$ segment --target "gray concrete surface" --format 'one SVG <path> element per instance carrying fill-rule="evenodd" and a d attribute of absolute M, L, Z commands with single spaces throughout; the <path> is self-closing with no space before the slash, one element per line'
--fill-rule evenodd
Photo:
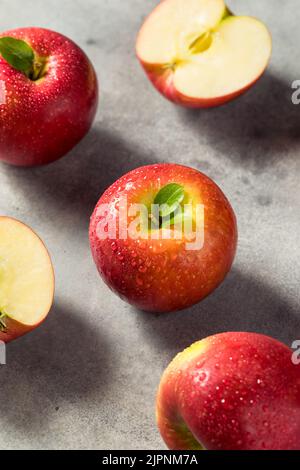
<path fill-rule="evenodd" d="M 0 449 L 160 449 L 164 447 L 155 425 L 154 404 L 156 391 L 162 371 L 174 354 L 194 341 L 211 334 L 227 330 L 250 330 L 273 335 L 289 344 L 300 336 L 299 287 L 300 252 L 299 242 L 300 224 L 300 107 L 291 103 L 291 82 L 300 78 L 300 11 L 295 0 L 229 0 L 229 5 L 236 13 L 256 15 L 267 23 L 273 33 L 274 49 L 270 68 L 258 85 L 242 98 L 222 108 L 204 111 L 191 111 L 178 108 L 160 97 L 149 84 L 135 57 L 135 37 L 143 18 L 157 2 L 153 0 L 21 0 L 1 0 L 0 30 L 22 26 L 36 25 L 55 29 L 71 37 L 84 48 L 94 63 L 100 79 L 101 89 L 100 107 L 93 130 L 70 155 L 49 167 L 26 170 L 0 165 L 0 213 L 17 217 L 35 228 L 49 246 L 55 265 L 57 282 L 55 305 L 46 323 L 32 334 L 8 346 L 6 366 L 0 366 Z M 110 293 L 98 276 L 90 254 L 87 233 L 90 214 L 98 198 L 106 187 L 125 172 L 138 166 L 159 161 L 178 162 L 193 166 L 205 172 L 219 184 L 231 200 L 238 217 L 240 237 L 238 253 L 234 267 L 226 282 L 206 301 L 184 312 L 160 316 L 138 312 Z"/>

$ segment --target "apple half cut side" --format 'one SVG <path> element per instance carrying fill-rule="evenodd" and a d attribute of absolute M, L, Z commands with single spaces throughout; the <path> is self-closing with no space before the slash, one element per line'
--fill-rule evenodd
<path fill-rule="evenodd" d="M 54 273 L 52 263 L 47 249 L 41 240 L 29 227 L 14 219 L 1 216 L 0 221 L 0 340 L 6 343 L 15 339 L 36 328 L 46 317 L 53 303 L 54 289 Z"/>
<path fill-rule="evenodd" d="M 223 0 L 163 0 L 146 20 L 140 31 L 137 41 L 137 55 L 149 78 L 156 88 L 168 99 L 178 104 L 189 107 L 213 107 L 229 101 L 246 91 L 260 78 L 267 66 L 271 55 L 272 43 L 270 33 L 264 24 L 253 17 L 241 16 L 235 16 L 227 9 Z"/>

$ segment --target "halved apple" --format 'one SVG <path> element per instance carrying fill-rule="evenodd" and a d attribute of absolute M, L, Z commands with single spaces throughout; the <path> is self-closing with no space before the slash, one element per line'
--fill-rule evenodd
<path fill-rule="evenodd" d="M 154 85 L 163 95 L 172 101 L 188 107 L 210 107 L 219 105 L 229 101 L 241 94 L 249 88 L 258 80 L 265 70 L 271 56 L 272 42 L 270 34 L 265 25 L 253 17 L 241 16 L 234 16 L 227 8 L 223 0 L 163 0 L 145 21 L 138 36 L 137 43 L 137 55 L 147 74 Z"/>
<path fill-rule="evenodd" d="M 0 341 L 8 342 L 36 328 L 46 317 L 53 303 L 54 287 L 54 273 L 52 263 L 48 251 L 41 240 L 29 227 L 14 219 L 7 217 L 0 217 Z"/>

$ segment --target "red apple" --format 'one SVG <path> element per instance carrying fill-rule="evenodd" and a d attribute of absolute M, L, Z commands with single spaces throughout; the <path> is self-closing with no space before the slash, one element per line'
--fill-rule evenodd
<path fill-rule="evenodd" d="M 159 428 L 163 438 L 170 449 L 189 450 L 199 449 L 216 450 L 292 450 L 300 448 L 300 368 L 292 364 L 292 352 L 288 347 L 274 339 L 263 335 L 248 333 L 224 333 L 207 338 L 194 344 L 176 357 L 165 371 L 160 384 L 157 400 L 157 419 Z"/>
<path fill-rule="evenodd" d="M 215 183 L 205 175 L 194 169 L 176 164 L 156 164 L 135 169 L 115 182 L 101 197 L 91 218 L 90 231 L 90 242 L 93 256 L 100 274 L 109 287 L 123 299 L 143 310 L 162 312 L 175 311 L 195 304 L 212 292 L 223 280 L 230 269 L 235 255 L 237 242 L 237 229 L 235 215 L 227 199 Z M 129 213 L 135 204 L 141 204 L 149 211 L 146 215 L 146 226 L 133 238 L 130 227 L 135 217 Z M 176 216 L 168 227 L 164 225 L 165 218 L 153 216 L 150 205 L 164 202 L 171 217 Z M 113 236 L 103 233 L 102 229 L 109 226 L 120 226 L 121 218 L 128 233 L 117 231 Z M 203 242 L 192 247 L 189 243 L 191 231 L 185 230 L 189 222 L 193 228 L 194 235 Z M 122 207 L 125 199 L 129 208 L 124 217 Z M 204 208 L 203 213 L 197 218 L 197 207 Z M 153 228 L 148 222 L 156 218 Z M 192 213 L 186 212 L 189 206 Z M 103 213 L 103 207 L 108 208 Z M 181 210 L 182 217 L 178 218 Z"/>
<path fill-rule="evenodd" d="M 88 131 L 93 121 L 96 112 L 98 99 L 98 88 L 96 75 L 93 67 L 86 55 L 74 42 L 60 34 L 49 30 L 38 28 L 23 28 L 5 32 L 0 35 L 0 81 L 5 89 L 5 102 L 0 105 L 0 159 L 11 164 L 21 166 L 29 166 L 46 164 L 58 159 L 64 155 L 76 145 Z"/>
<path fill-rule="evenodd" d="M 50 257 L 46 248 L 41 240 L 29 227 L 14 219 L 7 217 L 0 217 L 0 341 L 9 342 L 36 328 L 46 317 L 52 305 L 54 292 L 54 273 Z"/>
<path fill-rule="evenodd" d="M 138 57 L 149 78 L 156 88 L 168 99 L 178 104 L 189 107 L 202 108 L 220 105 L 240 95 L 254 84 L 264 72 L 270 58 L 272 43 L 270 35 L 264 24 L 254 18 L 245 16 L 234 16 L 226 7 L 224 0 L 164 0 L 155 9 L 145 21 L 138 36 L 136 49 Z"/>

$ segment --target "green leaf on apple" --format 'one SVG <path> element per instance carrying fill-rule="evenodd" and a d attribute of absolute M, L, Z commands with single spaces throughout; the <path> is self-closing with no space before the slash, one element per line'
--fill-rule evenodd
<path fill-rule="evenodd" d="M 5 60 L 13 67 L 17 70 L 24 73 L 29 77 L 33 69 L 34 59 L 35 58 L 33 50 L 25 41 L 17 39 L 10 37 L 2 37 L 0 40 L 0 53 Z"/>
<path fill-rule="evenodd" d="M 183 200 L 185 195 L 184 192 L 184 188 L 180 185 L 176 183 L 170 183 L 161 189 L 156 196 L 154 200 L 154 204 L 160 206 L 160 211 L 159 213 L 162 218 L 174 213 L 179 206 Z"/>

